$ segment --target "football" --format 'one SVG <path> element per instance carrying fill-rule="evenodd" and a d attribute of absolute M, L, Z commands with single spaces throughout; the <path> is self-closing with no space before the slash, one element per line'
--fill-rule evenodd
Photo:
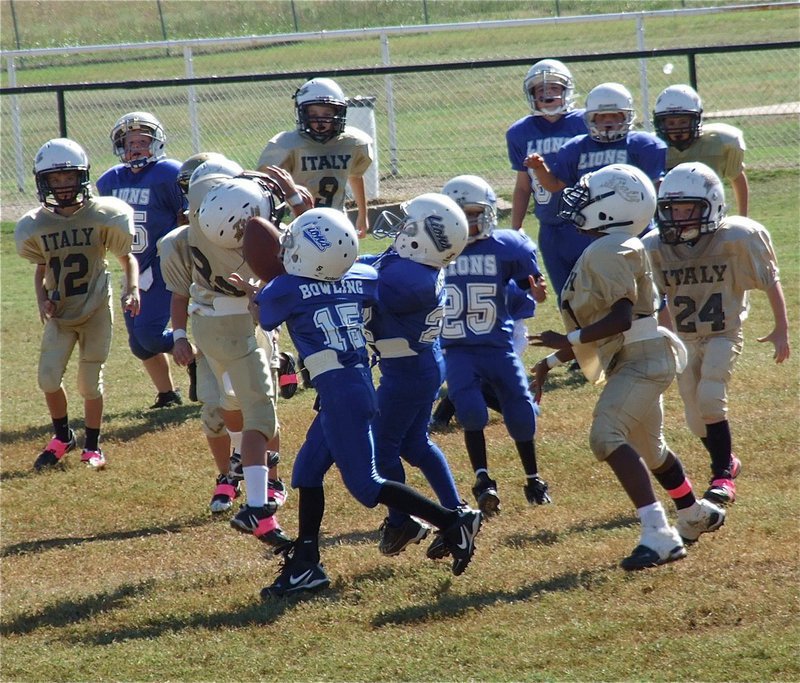
<path fill-rule="evenodd" d="M 281 258 L 280 231 L 269 221 L 259 216 L 254 216 L 247 220 L 242 241 L 243 256 L 246 262 L 256 276 L 266 284 L 279 275 L 286 273 Z"/>

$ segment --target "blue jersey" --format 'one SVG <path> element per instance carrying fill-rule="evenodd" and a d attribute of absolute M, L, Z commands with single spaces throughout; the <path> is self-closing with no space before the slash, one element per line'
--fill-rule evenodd
<path fill-rule="evenodd" d="M 368 336 L 382 358 L 392 358 L 412 356 L 431 350 L 440 333 L 445 299 L 444 276 L 441 270 L 399 256 L 391 246 L 387 251 L 375 258 L 365 257 L 362 261 L 370 261 L 378 272 L 378 304 L 371 308 L 367 322 Z"/>
<path fill-rule="evenodd" d="M 524 284 L 530 275 L 537 277 L 541 275 L 537 261 L 537 251 L 534 242 L 516 230 L 495 230 L 488 238 L 477 240 L 467 246 L 459 257 L 446 268 L 445 277 L 447 297 L 444 322 L 441 336 L 443 349 L 453 346 L 487 346 L 512 348 L 513 316 L 508 307 L 507 289 L 510 279 Z"/>
<path fill-rule="evenodd" d="M 100 176 L 96 183 L 98 194 L 105 196 L 115 196 L 129 204 L 134 210 L 135 235 L 132 250 L 138 261 L 141 272 L 154 265 L 158 266 L 157 255 L 157 242 L 165 235 L 176 227 L 178 216 L 187 206 L 184 198 L 177 184 L 177 176 L 181 166 L 180 162 L 170 159 L 161 159 L 153 163 L 148 164 L 136 173 L 122 164 L 115 165 Z"/>
<path fill-rule="evenodd" d="M 377 272 L 370 266 L 356 263 L 339 281 L 328 282 L 287 274 L 275 278 L 258 293 L 256 300 L 259 306 L 259 322 L 264 329 L 273 330 L 284 321 L 292 340 L 312 379 L 326 371 L 350 367 L 368 367 L 368 355 L 364 330 L 364 308 L 375 304 L 377 299 Z"/>
<path fill-rule="evenodd" d="M 536 152 L 544 158 L 547 164 L 551 165 L 561 147 L 572 138 L 587 132 L 583 109 L 569 112 L 554 122 L 550 122 L 545 117 L 529 115 L 517 121 L 509 127 L 506 136 L 508 156 L 513 170 L 527 173 L 530 178 L 535 215 L 541 224 L 560 224 L 564 221 L 557 216 L 560 192 L 552 193 L 544 189 L 538 181 L 533 171 L 524 165 L 524 159 L 532 153 Z"/>
<path fill-rule="evenodd" d="M 629 132 L 625 138 L 609 143 L 598 142 L 586 134 L 575 137 L 563 146 L 549 165 L 551 172 L 560 180 L 568 186 L 574 186 L 584 174 L 594 171 L 612 164 L 628 164 L 639 168 L 655 183 L 659 182 L 665 174 L 666 155 L 667 145 L 659 138 L 647 132 Z"/>

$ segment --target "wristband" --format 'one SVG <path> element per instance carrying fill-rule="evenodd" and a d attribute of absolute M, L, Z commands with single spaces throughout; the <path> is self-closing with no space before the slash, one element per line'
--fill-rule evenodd
<path fill-rule="evenodd" d="M 565 361 L 561 361 L 557 356 L 555 352 L 545 357 L 545 361 L 548 369 L 552 369 L 552 368 L 562 364 Z"/>
<path fill-rule="evenodd" d="M 581 330 L 580 328 L 570 332 L 567 336 L 567 340 L 571 346 L 574 346 L 581 343 Z"/>
<path fill-rule="evenodd" d="M 302 197 L 299 192 L 296 192 L 292 195 L 287 197 L 287 202 L 292 206 L 299 206 L 304 204 L 304 201 Z"/>
<path fill-rule="evenodd" d="M 185 329 L 173 329 L 172 333 L 173 337 L 173 341 L 175 342 L 181 339 L 187 339 L 187 333 Z"/>

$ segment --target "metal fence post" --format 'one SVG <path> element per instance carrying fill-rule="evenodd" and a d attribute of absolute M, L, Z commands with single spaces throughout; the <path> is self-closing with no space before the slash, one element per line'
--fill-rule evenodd
<path fill-rule="evenodd" d="M 199 120 L 197 107 L 196 86 L 190 83 L 187 90 L 187 97 L 188 115 L 190 126 L 191 146 L 193 154 L 200 153 L 200 139 Z M 193 56 L 191 46 L 187 45 L 183 49 L 185 66 L 185 73 L 187 78 L 194 78 L 193 63 Z"/>
<path fill-rule="evenodd" d="M 385 82 L 387 105 L 387 114 L 391 175 L 395 176 L 398 175 L 398 151 L 396 122 L 393 92 L 393 78 L 391 74 L 387 74 L 384 78 Z M 391 63 L 389 51 L 388 35 L 382 31 L 381 38 L 382 61 L 384 66 L 389 66 Z"/>

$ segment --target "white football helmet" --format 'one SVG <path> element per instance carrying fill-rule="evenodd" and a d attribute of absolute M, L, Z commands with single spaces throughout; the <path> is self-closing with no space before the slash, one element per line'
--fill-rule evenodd
<path fill-rule="evenodd" d="M 378 237 L 394 237 L 394 249 L 401 257 L 439 269 L 445 267 L 459 255 L 467 244 L 469 229 L 466 217 L 463 211 L 455 201 L 443 194 L 435 193 L 425 193 L 400 205 L 403 216 L 399 217 L 387 211 L 383 212 L 373 228 L 373 234 Z"/>
<path fill-rule="evenodd" d="M 468 243 L 489 237 L 497 226 L 497 198 L 493 189 L 483 178 L 472 175 L 462 175 L 455 177 L 446 183 L 443 188 L 442 193 L 454 200 L 465 212 L 469 209 L 481 208 L 483 212 L 477 219 L 478 234 L 469 236 Z M 467 224 L 471 223 L 473 219 L 470 217 Z"/>
<path fill-rule="evenodd" d="M 110 135 L 114 153 L 125 166 L 133 168 L 143 167 L 150 163 L 154 163 L 165 156 L 165 148 L 166 136 L 162 125 L 155 116 L 147 112 L 131 112 L 121 117 L 114 126 Z M 125 138 L 129 132 L 138 132 L 150 137 L 149 156 L 135 159 L 129 161 L 125 160 Z"/>
<path fill-rule="evenodd" d="M 612 142 L 624 138 L 632 128 L 635 117 L 632 94 L 623 84 L 609 82 L 601 84 L 592 89 L 587 97 L 585 119 L 592 139 L 602 142 Z M 595 117 L 599 114 L 613 113 L 618 112 L 623 114 L 623 119 L 619 124 L 612 127 L 599 127 L 595 122 Z"/>
<path fill-rule="evenodd" d="M 574 80 L 570 71 L 562 62 L 554 59 L 544 59 L 534 64 L 529 70 L 524 80 L 524 91 L 533 116 L 553 116 L 565 113 L 573 109 L 575 94 Z M 556 84 L 564 89 L 559 103 L 555 98 L 547 99 L 538 104 L 535 95 L 535 87 L 541 85 L 545 86 Z"/>
<path fill-rule="evenodd" d="M 188 195 L 189 182 L 192 174 L 197 167 L 206 161 L 214 159 L 219 160 L 224 159 L 224 155 L 212 152 L 202 152 L 191 156 L 184 161 L 179 170 L 177 177 L 177 183 L 181 191 L 184 196 Z"/>
<path fill-rule="evenodd" d="M 318 142 L 323 143 L 341 134 L 345 130 L 346 120 L 347 102 L 343 91 L 336 82 L 328 78 L 315 78 L 303 84 L 296 92 L 294 96 L 296 111 L 296 120 L 298 131 L 302 134 Z M 329 118 L 309 117 L 308 107 L 312 105 L 326 105 L 334 107 L 334 115 Z M 331 128 L 325 132 L 314 131 L 313 122 L 323 120 L 331 124 Z"/>
<path fill-rule="evenodd" d="M 723 185 L 715 172 L 705 164 L 698 162 L 681 163 L 666 174 L 659 188 L 657 206 L 658 210 L 657 221 L 661 241 L 672 245 L 694 241 L 702 235 L 716 231 L 725 215 L 726 209 Z M 690 203 L 694 205 L 690 215 L 685 218 L 674 216 L 675 204 L 685 204 Z"/>
<path fill-rule="evenodd" d="M 653 217 L 656 209 L 656 193 L 652 182 L 639 168 L 625 164 L 613 164 L 590 173 L 585 174 L 574 187 L 563 190 L 560 200 L 559 216 L 574 223 L 577 228 L 584 231 L 596 231 L 607 234 L 620 233 L 637 236 L 645 229 Z"/>
<path fill-rule="evenodd" d="M 238 163 L 223 157 L 219 159 L 215 157 L 200 164 L 192 173 L 190 177 L 187 196 L 190 215 L 198 211 L 206 194 L 216 185 L 239 175 L 244 171 Z"/>
<path fill-rule="evenodd" d="M 686 149 L 702 134 L 702 102 L 697 92 L 690 85 L 671 85 L 660 93 L 654 106 L 653 119 L 655 129 L 657 133 L 667 144 L 676 148 L 681 151 Z M 666 117 L 687 116 L 687 126 L 678 128 L 666 126 Z"/>
<path fill-rule="evenodd" d="M 33 168 L 39 201 L 45 206 L 51 208 L 73 206 L 83 204 L 90 196 L 89 170 L 90 166 L 88 156 L 85 151 L 78 143 L 66 138 L 56 138 L 48 141 L 39 149 L 35 157 Z M 74 170 L 79 172 L 73 188 L 57 188 L 57 191 L 51 187 L 47 175 L 53 172 Z M 54 201 L 47 200 L 51 195 Z"/>
<path fill-rule="evenodd" d="M 214 186 L 205 196 L 198 212 L 198 221 L 205 236 L 215 245 L 228 249 L 236 249 L 241 248 L 245 225 L 248 219 L 254 216 L 261 216 L 269 220 L 272 212 L 271 199 L 255 181 L 244 178 L 234 178 Z"/>
<path fill-rule="evenodd" d="M 306 211 L 291 223 L 284 234 L 282 245 L 282 260 L 287 273 L 323 281 L 337 281 L 353 266 L 358 254 L 358 237 L 355 229 L 344 213 L 328 207 L 320 207 Z"/>

